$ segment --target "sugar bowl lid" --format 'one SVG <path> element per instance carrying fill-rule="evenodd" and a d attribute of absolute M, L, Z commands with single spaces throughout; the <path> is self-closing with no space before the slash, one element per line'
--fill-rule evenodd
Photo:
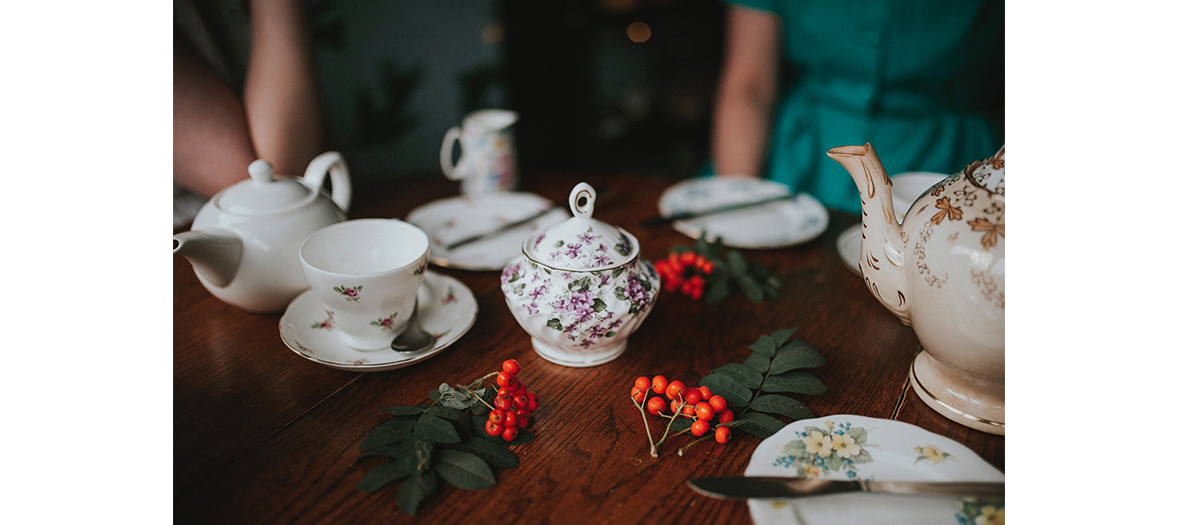
<path fill-rule="evenodd" d="M 575 186 L 570 195 L 569 202 L 573 217 L 540 232 L 535 233 L 525 240 L 522 248 L 526 256 L 533 261 L 555 269 L 580 271 L 597 270 L 613 268 L 629 262 L 635 258 L 639 251 L 638 241 L 629 233 L 592 217 L 597 192 L 588 184 L 583 182 Z"/>

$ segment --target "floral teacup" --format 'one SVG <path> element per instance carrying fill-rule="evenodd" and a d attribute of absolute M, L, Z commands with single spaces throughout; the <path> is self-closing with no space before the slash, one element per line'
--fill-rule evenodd
<path fill-rule="evenodd" d="M 596 193 L 587 183 L 579 183 L 571 193 L 570 202 L 574 217 L 527 239 L 522 248 L 523 254 L 509 262 L 501 276 L 501 286 L 511 312 L 532 339 L 532 345 L 538 354 L 551 362 L 572 367 L 595 366 L 615 359 L 625 351 L 628 339 L 650 312 L 659 290 L 660 281 L 652 263 L 639 257 L 639 244 L 632 234 L 591 218 Z"/>

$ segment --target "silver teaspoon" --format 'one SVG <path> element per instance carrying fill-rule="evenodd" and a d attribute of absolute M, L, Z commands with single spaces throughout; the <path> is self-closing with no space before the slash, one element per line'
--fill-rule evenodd
<path fill-rule="evenodd" d="M 413 312 L 408 322 L 407 329 L 393 340 L 391 344 L 391 349 L 400 352 L 409 353 L 427 350 L 433 347 L 435 343 L 435 339 L 433 335 L 422 329 L 418 321 L 418 304 L 416 300 Z"/>

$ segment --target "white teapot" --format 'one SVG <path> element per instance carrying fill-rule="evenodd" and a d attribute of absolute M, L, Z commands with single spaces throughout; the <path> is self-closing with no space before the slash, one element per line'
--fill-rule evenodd
<path fill-rule="evenodd" d="M 325 152 L 311 161 L 302 179 L 275 177 L 272 166 L 264 160 L 256 160 L 248 167 L 251 178 L 228 187 L 213 196 L 196 215 L 191 230 L 174 236 L 174 252 L 189 259 L 201 283 L 218 299 L 249 312 L 266 313 L 282 311 L 300 293 L 309 287 L 299 256 L 300 246 L 309 235 L 326 226 L 345 220 L 351 197 L 351 185 L 347 164 L 338 152 Z M 325 175 L 329 175 L 332 185 L 331 197 L 321 190 Z"/>
<path fill-rule="evenodd" d="M 911 366 L 910 377 L 915 391 L 924 402 L 949 419 L 986 432 L 1004 435 L 1005 291 L 1005 214 L 1004 149 L 987 160 L 974 162 L 960 172 L 932 185 L 911 207 L 904 218 L 896 216 L 891 181 L 871 145 L 835 147 L 826 154 L 851 172 L 862 200 L 862 241 L 858 265 L 868 287 L 880 302 L 914 330 L 923 348 Z"/>
<path fill-rule="evenodd" d="M 615 359 L 625 351 L 628 337 L 636 330 L 651 311 L 660 288 L 660 280 L 652 264 L 640 257 L 640 247 L 633 234 L 592 218 L 596 193 L 590 185 L 581 182 L 571 191 L 570 202 L 573 217 L 546 230 L 534 233 L 522 245 L 523 254 L 509 262 L 501 276 L 501 286 L 512 314 L 531 336 L 534 349 L 541 357 L 558 364 L 574 367 L 596 366 Z"/>

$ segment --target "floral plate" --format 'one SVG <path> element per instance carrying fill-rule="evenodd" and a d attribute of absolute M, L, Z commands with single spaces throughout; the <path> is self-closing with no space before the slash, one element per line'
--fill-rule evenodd
<path fill-rule="evenodd" d="M 699 238 L 704 231 L 712 238 L 720 237 L 725 245 L 736 248 L 765 249 L 786 247 L 804 243 L 820 235 L 828 226 L 829 214 L 820 202 L 806 194 L 800 194 L 793 199 L 778 201 L 759 206 L 718 213 L 687 220 L 675 221 L 672 228 L 690 237 Z M 789 194 L 788 186 L 775 182 L 745 177 L 720 176 L 686 180 L 669 187 L 659 199 L 659 213 L 665 217 L 682 213 L 703 211 L 731 205 L 762 200 Z"/>
<path fill-rule="evenodd" d="M 362 351 L 350 348 L 342 342 L 333 326 L 333 312 L 326 309 L 310 290 L 299 295 L 288 307 L 280 322 L 280 335 L 286 345 L 298 355 L 311 361 L 341 370 L 367 372 L 383 371 L 406 367 L 435 355 L 455 342 L 473 325 L 478 311 L 478 305 L 470 289 L 456 279 L 428 271 L 418 291 L 419 320 L 424 330 L 434 335 L 437 344 L 429 350 L 409 353 L 398 352 L 388 348 L 372 351 Z"/>
<path fill-rule="evenodd" d="M 907 423 L 852 415 L 834 415 L 821 418 L 795 421 L 764 441 L 757 447 L 745 472 L 746 476 L 778 476 L 887 481 L 1004 481 L 1004 475 L 969 449 L 954 441 Z M 1003 500 L 981 500 L 958 497 L 850 493 L 789 500 L 749 500 L 750 513 L 756 525 L 811 525 L 853 523 L 876 524 L 940 524 L 951 525 L 1004 523 Z"/>
<path fill-rule="evenodd" d="M 437 200 L 415 208 L 406 216 L 406 221 L 422 229 L 431 240 L 431 263 L 443 267 L 479 271 L 501 271 L 510 259 L 520 255 L 523 241 L 535 231 L 542 230 L 569 218 L 569 212 L 560 207 L 555 207 L 548 213 L 528 223 L 495 234 L 486 238 L 449 250 L 447 245 L 471 236 L 494 230 L 502 225 L 518 221 L 541 212 L 552 205 L 552 201 L 531 193 L 521 192 L 498 192 L 473 197 L 460 196 Z"/>

